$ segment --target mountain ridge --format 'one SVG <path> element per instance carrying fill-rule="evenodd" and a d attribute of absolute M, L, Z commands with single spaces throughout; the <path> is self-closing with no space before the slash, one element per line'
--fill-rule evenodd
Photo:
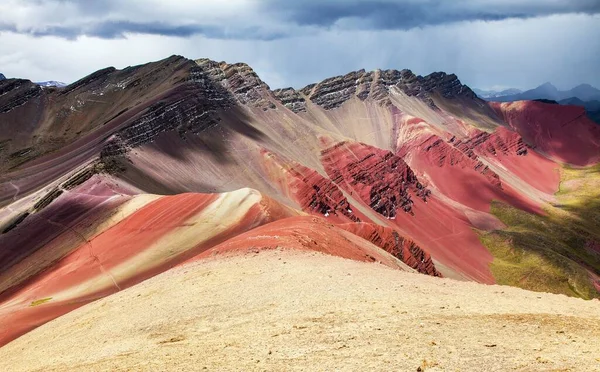
<path fill-rule="evenodd" d="M 0 81 L 0 245 L 9 248 L 0 252 L 0 304 L 6 318 L 23 320 L 2 338 L 5 342 L 87 301 L 107 296 L 191 259 L 200 259 L 214 253 L 277 249 L 315 250 L 369 262 L 388 262 L 392 267 L 489 284 L 501 283 L 589 298 L 600 297 L 600 258 L 595 248 L 600 240 L 594 217 L 595 173 L 586 171 L 600 162 L 600 129 L 586 118 L 583 108 L 534 102 L 497 103 L 482 100 L 455 75 L 438 72 L 419 77 L 408 70 L 358 70 L 297 89 L 270 89 L 249 65 L 173 56 L 159 61 L 118 70 L 112 67 L 99 70 L 63 88 L 45 89 L 27 80 L 12 79 Z M 512 229 L 523 215 L 535 222 L 524 226 L 556 226 L 561 235 L 541 248 Z M 563 195 L 554 193 L 563 185 L 565 168 L 571 165 L 583 170 L 571 175 L 575 188 Z M 523 260 L 514 264 L 502 251 L 508 245 L 522 254 Z M 530 260 L 537 260 L 540 274 L 528 274 Z M 546 236 L 531 229 L 534 243 Z M 587 200 L 573 205 L 568 196 Z M 351 254 L 341 249 L 351 243 Z"/>
<path fill-rule="evenodd" d="M 504 102 L 521 100 L 544 99 L 559 101 L 574 97 L 584 101 L 600 100 L 600 90 L 588 84 L 580 84 L 569 90 L 561 91 L 549 82 L 547 82 L 533 89 L 527 90 L 517 94 L 507 95 L 500 97 L 490 97 L 489 100 L 493 101 Z"/>
<path fill-rule="evenodd" d="M 473 87 L 473 91 L 481 98 L 485 99 L 494 97 L 498 97 L 522 93 L 522 90 L 514 88 L 510 88 L 499 91 L 495 90 L 485 90 L 474 88 Z"/>

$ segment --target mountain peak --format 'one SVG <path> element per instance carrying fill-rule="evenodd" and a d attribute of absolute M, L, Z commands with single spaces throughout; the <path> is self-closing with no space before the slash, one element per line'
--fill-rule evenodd
<path fill-rule="evenodd" d="M 1 72 L 0 75 L 0 80 L 5 80 L 6 78 Z"/>
<path fill-rule="evenodd" d="M 588 89 L 598 89 L 587 83 L 583 83 L 578 85 L 571 89 L 579 89 L 583 88 Z"/>
<path fill-rule="evenodd" d="M 545 83 L 537 87 L 536 89 L 543 89 L 547 91 L 558 91 L 558 90 L 552 83 L 548 82 Z"/>

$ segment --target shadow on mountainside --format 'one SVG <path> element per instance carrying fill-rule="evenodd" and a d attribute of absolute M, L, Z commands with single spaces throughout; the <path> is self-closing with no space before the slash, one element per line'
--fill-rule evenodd
<path fill-rule="evenodd" d="M 89 199 L 87 203 L 81 199 L 64 196 L 53 200 L 40 211 L 28 213 L 24 219 L 7 231 L 3 229 L 0 233 L 0 302 L 20 287 L 23 282 L 43 271 L 47 268 L 79 246 L 88 244 L 86 236 L 92 231 L 97 222 L 102 220 L 101 216 L 107 217 L 111 213 L 112 209 L 100 199 Z M 60 242 L 54 249 L 39 256 L 16 271 L 10 270 L 21 262 L 52 242 Z"/>

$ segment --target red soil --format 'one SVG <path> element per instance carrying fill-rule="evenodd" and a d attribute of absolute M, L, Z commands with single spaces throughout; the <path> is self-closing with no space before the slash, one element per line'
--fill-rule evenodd
<path fill-rule="evenodd" d="M 322 162 L 331 180 L 351 194 L 355 193 L 368 205 L 377 212 L 387 218 L 394 218 L 398 210 L 412 214 L 413 198 L 420 198 L 426 201 L 429 191 L 419 181 L 409 166 L 399 157 L 388 151 L 356 142 L 340 142 L 322 151 Z"/>
<path fill-rule="evenodd" d="M 488 266 L 492 259 L 491 255 L 481 244 L 467 218 L 458 210 L 444 203 L 434 195 L 428 195 L 423 188 L 418 188 L 419 182 L 410 168 L 400 159 L 389 152 L 363 144 L 351 142 L 343 142 L 322 151 L 322 162 L 328 174 L 339 186 L 369 206 L 375 205 L 383 216 L 394 220 L 388 222 L 410 237 L 422 248 L 428 252 L 437 260 L 469 278 L 485 283 L 495 283 Z M 399 197 L 410 197 L 410 208 L 407 212 L 398 201 Z M 378 188 L 379 182 L 384 187 Z"/>
<path fill-rule="evenodd" d="M 522 138 L 519 134 L 504 127 L 498 127 L 495 132 L 488 136 L 486 141 L 475 146 L 475 152 L 497 162 L 503 166 L 509 171 L 514 174 L 533 187 L 547 194 L 552 194 L 557 191 L 560 180 L 560 175 L 558 171 L 559 166 L 553 161 L 542 156 L 535 151 L 532 151 L 524 142 Z"/>
<path fill-rule="evenodd" d="M 550 104 L 534 101 L 519 101 L 521 102 L 503 103 L 490 102 L 489 104 L 506 123 L 521 135 L 526 142 L 530 144 L 537 150 L 558 161 L 581 166 L 591 165 L 600 161 L 600 127 L 589 119 L 582 107 Z"/>
<path fill-rule="evenodd" d="M 226 240 L 236 234 L 242 233 L 259 225 L 290 216 L 290 210 L 267 198 L 263 198 L 260 203 L 253 205 L 240 221 L 223 232 L 218 233 L 186 252 L 165 257 L 163 262 L 155 262 L 153 268 L 131 267 L 127 278 L 118 282 L 113 278 L 114 287 L 106 288 L 95 288 L 89 284 L 85 296 L 73 299 L 67 303 L 56 302 L 29 308 L 30 303 L 69 289 L 86 287 L 86 283 L 96 277 L 110 274 L 111 269 L 127 261 L 148 248 L 165 235 L 187 226 L 186 221 L 206 208 L 218 198 L 219 194 L 181 194 L 173 196 L 166 196 L 150 203 L 92 240 L 81 245 L 70 254 L 46 271 L 34 277 L 24 286 L 7 298 L 0 309 L 3 324 L 14 324 L 0 332 L 0 346 L 31 329 L 84 304 L 138 283 L 143 280 L 164 271 L 209 248 Z M 202 240 L 205 236 L 199 236 L 198 241 Z"/>
<path fill-rule="evenodd" d="M 418 272 L 433 276 L 442 276 L 435 267 L 430 255 L 411 240 L 400 235 L 396 230 L 371 223 L 346 223 L 338 226 L 346 230 L 371 242 L 399 259 Z"/>
<path fill-rule="evenodd" d="M 436 136 L 430 136 L 418 146 L 408 151 L 412 156 L 412 166 L 427 175 L 430 180 L 441 193 L 453 200 L 473 209 L 489 213 L 491 200 L 500 200 L 527 211 L 541 213 L 542 211 L 535 205 L 502 181 L 499 176 L 480 161 L 478 156 L 471 150 L 460 150 Z"/>
<path fill-rule="evenodd" d="M 367 241 L 322 218 L 311 216 L 300 216 L 279 220 L 239 235 L 196 256 L 191 260 L 196 260 L 222 254 L 235 254 L 253 252 L 257 253 L 261 250 L 268 249 L 290 249 L 308 251 L 315 251 L 359 261 L 370 262 L 377 261 L 394 268 L 400 268 L 396 262 L 382 250 L 376 249 Z"/>
<path fill-rule="evenodd" d="M 112 210 L 128 200 L 128 196 L 121 196 L 115 193 L 123 190 L 107 181 L 94 177 L 82 185 L 70 191 L 66 191 L 49 205 L 37 213 L 29 215 L 14 229 L 4 234 L 0 234 L 0 244 L 4 249 L 0 250 L 0 272 L 4 271 L 40 249 L 53 252 L 60 252 L 64 255 L 80 246 L 84 238 L 80 233 L 88 227 L 96 224 Z M 37 262 L 35 268 L 41 271 L 55 262 Z M 2 293 L 0 300 L 5 297 L 6 293 Z M 0 292 L 5 289 L 1 287 Z M 60 254 L 56 259 L 61 258 Z"/>
<path fill-rule="evenodd" d="M 14 312 L 7 312 L 0 308 L 0 322 L 3 326 L 0 329 L 0 347 L 43 324 L 69 312 L 91 301 L 83 302 L 50 304 L 42 306 L 24 307 Z"/>
<path fill-rule="evenodd" d="M 263 162 L 269 175 L 280 190 L 297 203 L 303 211 L 314 215 L 327 217 L 332 222 L 338 223 L 349 222 L 358 222 L 368 220 L 361 212 L 352 207 L 347 199 L 337 185 L 317 172 L 294 161 L 284 159 L 271 152 L 262 149 Z"/>

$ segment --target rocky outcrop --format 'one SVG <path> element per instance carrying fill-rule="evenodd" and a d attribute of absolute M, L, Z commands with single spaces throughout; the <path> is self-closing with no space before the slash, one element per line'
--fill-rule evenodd
<path fill-rule="evenodd" d="M 445 98 L 464 97 L 472 99 L 478 99 L 474 92 L 465 85 L 461 84 L 456 75 L 439 72 L 433 73 L 424 77 L 415 75 L 412 71 L 405 69 L 400 71 L 396 70 L 377 70 L 370 72 L 363 70 L 355 71 L 348 74 L 327 79 L 317 84 L 310 85 L 300 90 L 302 94 L 306 95 L 312 102 L 328 110 L 337 108 L 354 96 L 361 100 L 370 98 L 384 105 L 392 103 L 388 97 L 391 87 L 396 87 L 409 96 L 415 96 L 435 107 L 431 93 L 436 92 Z"/>
<path fill-rule="evenodd" d="M 281 186 L 282 191 L 286 193 L 300 205 L 302 211 L 326 217 L 339 217 L 347 219 L 354 222 L 360 222 L 360 218 L 354 214 L 353 208 L 337 185 L 311 168 L 306 167 L 294 161 L 286 161 L 280 157 L 273 153 L 263 150 L 262 153 L 266 160 L 267 164 L 273 167 L 267 172 L 272 175 L 278 173 L 283 176 L 285 184 Z M 276 175 L 273 180 L 278 181 L 280 175 Z"/>
<path fill-rule="evenodd" d="M 414 214 L 412 207 L 414 203 L 412 195 L 426 201 L 430 194 L 430 190 L 420 183 L 410 167 L 399 157 L 391 152 L 360 143 L 341 142 L 321 152 L 323 166 L 333 182 L 352 194 L 356 192 L 363 201 L 378 213 L 389 219 L 394 219 L 398 211 Z"/>
<path fill-rule="evenodd" d="M 390 104 L 388 97 L 390 87 L 396 85 L 409 70 L 398 71 L 396 70 L 378 70 L 370 72 L 365 72 L 365 70 L 359 70 L 348 74 L 327 79 L 317 84 L 313 84 L 303 88 L 300 92 L 309 97 L 312 102 L 326 109 L 333 109 L 338 107 L 351 98 L 355 96 L 362 101 L 370 98 L 384 104 Z"/>
<path fill-rule="evenodd" d="M 498 128 L 494 133 L 480 132 L 475 136 L 465 142 L 457 141 L 455 142 L 456 146 L 462 149 L 467 149 L 471 150 L 476 149 L 484 153 L 488 153 L 495 156 L 501 154 L 506 155 L 515 154 L 521 156 L 527 155 L 528 151 L 531 147 L 524 142 L 521 136 L 517 133 L 509 131 L 503 128 Z"/>
<path fill-rule="evenodd" d="M 4 76 L 1 72 L 0 75 L 0 80 L 5 80 L 6 79 L 5 74 Z"/>
<path fill-rule="evenodd" d="M 477 98 L 476 94 L 467 86 L 462 84 L 455 74 L 447 74 L 444 72 L 435 72 L 422 78 L 418 79 L 423 87 L 424 92 L 432 92 L 434 91 L 440 93 L 444 98 L 464 97 L 473 99 Z"/>
<path fill-rule="evenodd" d="M 286 107 L 292 111 L 296 113 L 302 112 L 306 111 L 306 101 L 302 94 L 290 87 L 290 88 L 277 89 L 273 91 L 274 96 Z"/>
<path fill-rule="evenodd" d="M 10 111 L 25 104 L 32 99 L 42 95 L 42 88 L 28 80 L 18 79 L 5 79 L 0 81 L 0 97 L 3 97 L 0 101 L 0 113 L 5 113 Z"/>
<path fill-rule="evenodd" d="M 442 167 L 448 166 L 451 167 L 462 167 L 460 168 L 470 167 L 485 176 L 490 183 L 497 187 L 502 188 L 502 185 L 499 176 L 487 166 L 481 162 L 473 150 L 473 144 L 468 142 L 462 142 L 453 137 L 447 142 L 435 135 L 432 135 L 421 144 L 421 148 L 429 155 L 428 158 L 432 159 L 437 166 Z"/>
<path fill-rule="evenodd" d="M 228 64 L 224 62 L 219 63 L 208 59 L 200 59 L 195 61 L 198 66 L 202 69 L 206 76 L 215 82 L 220 84 L 229 91 L 230 91 L 239 103 L 256 107 L 264 110 L 264 111 L 277 108 L 271 98 L 271 93 L 269 88 L 248 65 L 244 63 Z"/>
<path fill-rule="evenodd" d="M 317 84 L 311 89 L 307 87 L 302 90 L 303 93 L 308 94 L 310 100 L 314 103 L 328 110 L 339 107 L 341 105 L 346 101 L 354 96 L 357 90 L 357 86 L 360 84 L 359 79 L 365 74 L 364 70 L 349 73 L 343 76 L 340 76 L 329 78 Z"/>
<path fill-rule="evenodd" d="M 197 134 L 216 125 L 221 121 L 217 110 L 226 109 L 234 105 L 234 99 L 225 88 L 217 84 L 214 79 L 214 70 L 208 69 L 186 62 L 185 66 L 188 70 L 184 79 L 159 101 L 150 106 L 144 113 L 127 126 L 116 133 L 107 143 L 103 152 L 103 156 L 121 155 L 129 148 L 136 147 L 154 140 L 159 134 L 169 131 L 176 131 L 182 136 L 188 133 Z"/>
<path fill-rule="evenodd" d="M 358 223 L 354 224 L 344 224 L 339 226 L 367 240 L 386 251 L 420 273 L 433 276 L 442 277 L 441 273 L 437 270 L 429 254 L 411 240 L 402 236 L 394 229 L 370 223 Z"/>

